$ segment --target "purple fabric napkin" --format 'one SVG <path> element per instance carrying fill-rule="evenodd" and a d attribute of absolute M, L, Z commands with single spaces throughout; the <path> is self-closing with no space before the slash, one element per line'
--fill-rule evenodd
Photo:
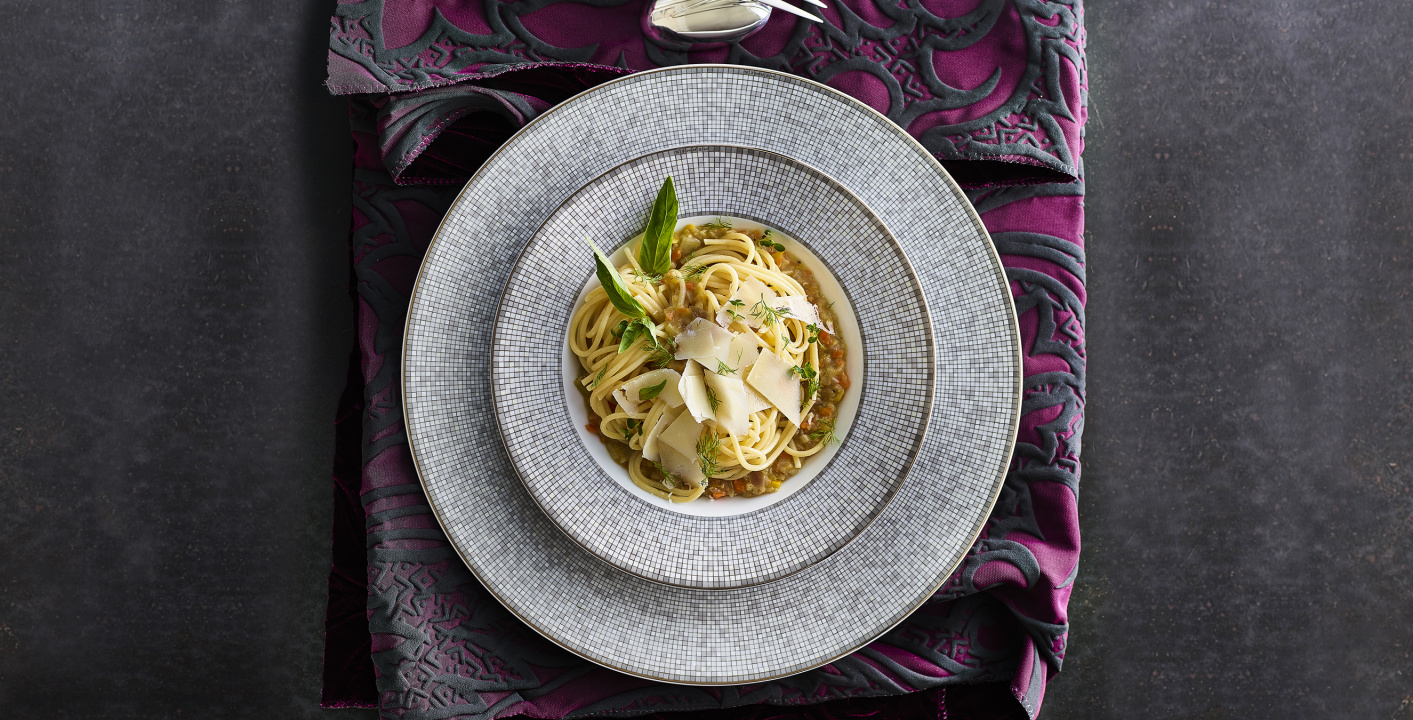
<path fill-rule="evenodd" d="M 329 88 L 350 95 L 350 122 L 356 149 L 351 254 L 358 340 L 338 418 L 333 562 L 326 627 L 325 706 L 376 706 L 389 719 L 639 716 L 766 718 L 1036 717 L 1047 682 L 1061 667 L 1067 635 L 1066 605 L 1078 564 L 1077 488 L 1083 415 L 1085 274 L 1081 164 L 1086 100 L 1082 11 L 1079 1 L 832 0 L 818 25 L 777 12 L 763 31 L 741 43 L 696 50 L 644 33 L 642 1 L 365 0 L 338 5 L 330 36 Z M 509 135 L 555 103 L 624 72 L 684 62 L 730 62 L 786 70 L 832 85 L 872 105 L 913 133 L 966 186 L 1008 269 L 1026 351 L 1023 415 L 1015 455 L 1000 498 L 982 534 L 949 582 L 908 620 L 864 649 L 822 668 L 776 682 L 699 689 L 648 682 L 600 668 L 554 646 L 523 625 L 486 593 L 454 554 L 433 517 L 410 461 L 397 378 L 402 328 L 416 271 L 438 223 L 469 174 Z"/>

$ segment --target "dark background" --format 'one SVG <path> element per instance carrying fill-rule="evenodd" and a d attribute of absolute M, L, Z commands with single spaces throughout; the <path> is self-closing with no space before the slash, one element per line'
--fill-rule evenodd
<path fill-rule="evenodd" d="M 0 393 L 0 541 L 0 716 L 20 718 L 364 718 L 372 713 L 318 709 L 334 412 L 351 338 L 345 250 L 350 164 L 343 103 L 322 89 L 329 0 L 242 2 L 0 2 Z M 1413 454 L 1410 449 L 1413 250 L 1413 18 L 1405 2 L 1094 2 L 1088 9 L 1091 120 L 1088 129 L 1089 389 L 1081 499 L 1084 554 L 1072 601 L 1069 657 L 1045 699 L 1043 718 L 1413 718 Z"/>

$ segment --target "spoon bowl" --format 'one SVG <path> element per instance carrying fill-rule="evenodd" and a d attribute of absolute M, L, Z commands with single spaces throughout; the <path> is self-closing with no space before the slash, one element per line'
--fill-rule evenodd
<path fill-rule="evenodd" d="M 650 9 L 648 19 L 653 28 L 686 42 L 733 42 L 747 37 L 762 28 L 770 18 L 771 7 L 755 0 L 657 0 Z"/>

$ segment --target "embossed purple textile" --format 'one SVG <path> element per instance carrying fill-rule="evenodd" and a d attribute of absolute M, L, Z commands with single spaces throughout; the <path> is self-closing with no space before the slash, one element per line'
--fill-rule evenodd
<path fill-rule="evenodd" d="M 776 12 L 765 30 L 739 44 L 693 50 L 643 34 L 643 1 L 370 0 L 338 4 L 331 31 L 328 85 L 333 92 L 350 94 L 350 123 L 356 147 L 351 246 L 358 341 L 339 414 L 333 557 L 326 635 L 324 705 L 375 706 L 389 719 L 641 716 L 767 718 L 1035 717 L 1047 682 L 1061 667 L 1067 634 L 1066 604 L 1078 564 L 1077 492 L 1083 415 L 1085 274 L 1081 164 L 1086 97 L 1082 11 L 1078 0 L 846 0 L 823 11 L 827 24 L 806 23 Z M 967 188 L 1003 259 L 1017 304 L 1026 355 L 1024 413 L 1008 478 L 987 526 L 951 580 L 909 620 L 866 648 L 820 669 L 770 683 L 720 688 L 693 688 L 640 681 L 587 663 L 538 637 L 488 595 L 455 556 L 430 511 L 411 463 L 401 415 L 397 370 L 403 324 L 416 271 L 436 226 L 467 177 L 511 133 L 554 104 L 588 87 L 629 71 L 684 62 L 733 62 L 790 71 L 832 85 L 869 103 L 912 132 Z"/>

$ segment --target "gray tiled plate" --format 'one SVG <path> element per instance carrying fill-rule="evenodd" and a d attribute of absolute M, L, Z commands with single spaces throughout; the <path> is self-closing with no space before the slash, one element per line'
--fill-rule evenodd
<path fill-rule="evenodd" d="M 592 89 L 552 109 L 519 132 L 482 166 L 447 214 L 427 255 L 412 298 L 404 340 L 402 400 L 414 460 L 437 517 L 460 555 L 489 591 L 532 628 L 572 652 L 619 671 L 662 681 L 695 684 L 742 684 L 802 672 L 854 651 L 900 622 L 945 582 L 981 529 L 1002 485 L 1020 413 L 1021 344 L 1007 279 L 984 227 L 958 187 L 928 152 L 881 114 L 825 86 L 786 74 L 737 66 L 681 66 L 631 75 Z M 822 171 L 862 199 L 895 235 L 921 281 L 930 312 L 936 351 L 933 400 L 925 437 L 908 477 L 880 515 L 848 545 L 805 569 L 771 582 L 734 589 L 695 589 L 660 584 L 615 569 L 570 540 L 536 505 L 514 472 L 492 416 L 490 343 L 502 288 L 529 236 L 575 191 L 610 169 L 641 155 L 690 144 L 736 144 L 777 152 Z"/>
<path fill-rule="evenodd" d="M 742 587 L 785 577 L 829 555 L 853 539 L 880 513 L 903 480 L 921 442 L 933 388 L 933 341 L 922 289 L 901 249 L 883 224 L 855 197 L 819 171 L 773 152 L 715 145 L 683 147 L 640 156 L 594 179 L 557 209 L 529 242 L 505 288 L 494 337 L 492 386 L 496 415 L 512 461 L 533 498 L 556 524 L 585 549 L 622 570 L 663 583 L 700 588 Z M 835 298 L 837 312 L 853 311 L 839 329 L 862 366 L 848 366 L 849 377 L 863 389 L 846 397 L 847 424 L 836 427 L 843 443 L 804 461 L 801 475 L 787 480 L 780 494 L 673 504 L 638 489 L 570 412 L 585 405 L 585 395 L 565 380 L 566 335 L 584 283 L 595 272 L 587 234 L 609 254 L 641 232 L 650 206 L 664 177 L 673 177 L 681 216 L 726 215 L 755 220 L 778 231 L 811 252 L 805 266 L 838 282 L 846 296 Z M 583 370 L 570 362 L 569 382 Z M 781 503 L 769 502 L 793 490 Z"/>

